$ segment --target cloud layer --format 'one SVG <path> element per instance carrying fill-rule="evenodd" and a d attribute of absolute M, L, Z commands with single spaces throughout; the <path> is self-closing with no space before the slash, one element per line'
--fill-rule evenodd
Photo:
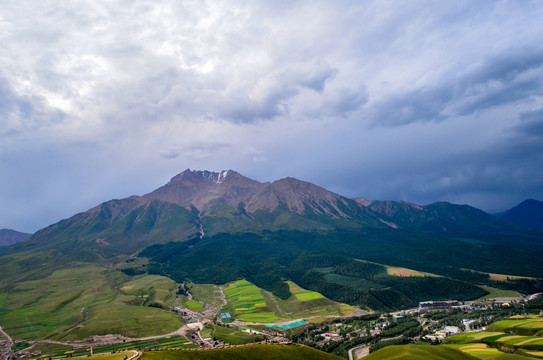
<path fill-rule="evenodd" d="M 290 175 L 319 184 L 344 195 L 427 203 L 439 200 L 466 203 L 491 211 L 507 208 L 529 197 L 543 199 L 543 45 L 541 41 L 543 4 L 535 1 L 501 1 L 436 3 L 431 1 L 194 1 L 133 1 L 57 2 L 3 1 L 0 8 L 0 226 L 32 231 L 109 199 L 148 192 L 186 168 L 219 170 L 231 168 L 264 182 Z"/>

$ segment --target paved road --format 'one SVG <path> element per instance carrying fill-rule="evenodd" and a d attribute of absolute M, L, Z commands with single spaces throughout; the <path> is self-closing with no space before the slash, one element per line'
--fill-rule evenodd
<path fill-rule="evenodd" d="M 0 328 L 0 342 L 4 342 L 4 338 L 6 342 L 7 343 L 3 346 L 0 346 L 0 357 L 3 356 L 3 353 L 11 350 L 11 348 L 13 345 L 13 341 L 9 335 L 3 331 L 1 327 Z"/>

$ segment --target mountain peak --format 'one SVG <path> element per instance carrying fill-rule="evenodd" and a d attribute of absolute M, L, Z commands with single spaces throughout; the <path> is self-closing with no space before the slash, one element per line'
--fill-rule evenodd
<path fill-rule="evenodd" d="M 182 204 L 186 204 L 190 203 L 202 211 L 211 200 L 222 199 L 228 203 L 234 204 L 241 201 L 256 191 L 263 185 L 257 181 L 247 178 L 240 174 L 232 170 L 223 170 L 220 172 L 216 172 L 205 170 L 192 170 L 188 169 L 175 176 L 165 185 L 150 193 L 143 196 L 144 199 L 157 199 L 173 203 Z"/>
<path fill-rule="evenodd" d="M 543 202 L 533 199 L 529 199 L 522 202 L 518 205 L 507 211 L 500 217 L 502 217 L 517 224 L 534 228 L 543 229 Z"/>
<path fill-rule="evenodd" d="M 223 170 L 220 172 L 214 172 L 206 170 L 194 170 L 186 169 L 186 170 L 175 176 L 170 180 L 170 183 L 174 183 L 179 181 L 183 181 L 189 179 L 195 179 L 193 180 L 201 179 L 208 182 L 219 184 L 225 181 L 228 175 L 241 175 L 233 170 Z"/>

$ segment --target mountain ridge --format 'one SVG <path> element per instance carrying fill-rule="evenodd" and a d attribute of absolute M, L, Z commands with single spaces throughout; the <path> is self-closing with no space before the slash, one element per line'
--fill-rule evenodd
<path fill-rule="evenodd" d="M 21 232 L 11 229 L 0 229 L 0 246 L 8 246 L 27 240 L 30 236 L 31 238 L 32 234 Z"/>
<path fill-rule="evenodd" d="M 406 230 L 442 233 L 513 233 L 519 230 L 518 225 L 502 220 L 470 206 L 438 202 L 423 206 L 401 201 L 382 200 L 350 199 L 308 182 L 289 177 L 270 182 L 262 183 L 248 178 L 231 169 L 216 172 L 187 169 L 171 178 L 168 183 L 144 195 L 111 200 L 40 230 L 27 241 L 29 246 L 37 242 L 50 242 L 67 234 L 75 235 L 90 246 L 96 248 L 96 242 L 103 245 L 98 247 L 102 257 L 105 249 L 116 249 L 117 254 L 137 251 L 139 246 L 176 241 L 187 241 L 197 233 L 211 235 L 221 232 L 255 231 L 288 229 L 295 230 L 350 228 L 402 229 Z M 114 245 L 117 240 L 120 246 L 102 246 L 106 244 Z"/>

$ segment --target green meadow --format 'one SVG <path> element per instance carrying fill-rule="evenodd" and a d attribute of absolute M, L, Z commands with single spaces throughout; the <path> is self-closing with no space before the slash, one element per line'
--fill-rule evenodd
<path fill-rule="evenodd" d="M 433 360 L 475 360 L 478 358 L 463 352 L 458 349 L 442 346 L 418 345 L 402 345 L 398 346 L 389 346 L 379 350 L 365 357 L 364 360 Z"/>
<path fill-rule="evenodd" d="M 173 312 L 160 308 L 174 297 L 175 282 L 167 278 L 158 276 L 144 276 L 130 277 L 118 271 L 94 266 L 83 266 L 55 271 L 43 279 L 23 281 L 11 287 L 0 299 L 0 323 L 6 332 L 16 339 L 42 339 L 75 340 L 94 335 L 118 333 L 126 336 L 137 337 L 165 334 L 174 331 L 183 325 Z"/>
<path fill-rule="evenodd" d="M 354 310 L 351 306 L 331 301 L 319 293 L 304 289 L 292 282 L 288 282 L 290 290 L 293 294 L 289 299 L 283 300 L 245 280 L 240 280 L 224 286 L 224 291 L 228 303 L 227 307 L 233 317 L 242 321 L 260 323 L 269 323 L 306 317 L 335 315 L 342 316 L 351 314 Z"/>
<path fill-rule="evenodd" d="M 144 352 L 141 360 L 206 360 L 210 359 L 217 360 L 252 360 L 256 359 L 263 360 L 305 360 L 309 359 L 316 360 L 340 360 L 342 358 L 305 346 L 296 344 L 282 345 L 255 344 L 253 345 L 230 348 L 205 350 L 183 351 L 160 351 Z"/>

